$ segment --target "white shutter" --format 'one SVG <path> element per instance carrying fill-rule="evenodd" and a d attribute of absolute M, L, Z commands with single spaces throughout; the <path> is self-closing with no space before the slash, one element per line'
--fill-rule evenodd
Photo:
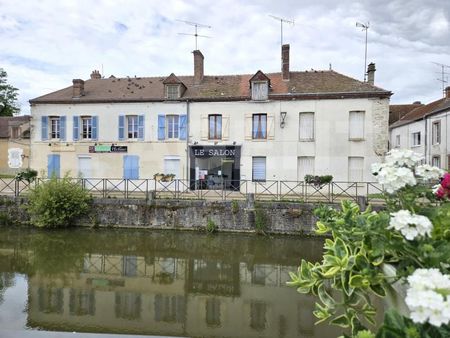
<path fill-rule="evenodd" d="M 201 140 L 208 140 L 209 125 L 208 116 L 209 115 L 201 115 L 201 127 L 200 125 L 201 133 Z"/>
<path fill-rule="evenodd" d="M 267 115 L 267 139 L 269 139 L 273 140 L 275 136 L 275 119 L 274 115 Z"/>
<path fill-rule="evenodd" d="M 314 140 L 314 113 L 310 112 L 306 113 L 300 113 L 299 122 L 299 139 L 302 141 L 310 141 Z"/>
<path fill-rule="evenodd" d="M 265 181 L 266 179 L 266 157 L 253 157 L 252 170 L 252 180 L 255 181 Z"/>
<path fill-rule="evenodd" d="M 314 157 L 310 157 L 302 156 L 303 157 L 298 157 L 298 170 L 297 180 L 300 181 L 304 181 L 305 174 L 306 175 L 314 175 L 315 173 L 315 159 Z"/>
<path fill-rule="evenodd" d="M 252 82 L 251 86 L 252 88 L 252 99 L 255 100 L 267 100 L 268 96 L 268 83 L 266 82 Z"/>
<path fill-rule="evenodd" d="M 365 115 L 364 111 L 353 111 L 349 113 L 349 139 L 363 139 L 364 137 L 364 125 Z"/>
<path fill-rule="evenodd" d="M 180 160 L 178 159 L 171 158 L 167 158 L 165 159 L 164 160 L 164 174 L 168 175 L 169 174 L 175 174 L 175 178 L 180 178 Z"/>
<path fill-rule="evenodd" d="M 244 127 L 245 131 L 245 139 L 247 140 L 251 140 L 252 138 L 252 125 L 253 115 L 250 113 L 246 114 L 245 115 L 245 123 Z"/>
<path fill-rule="evenodd" d="M 349 157 L 348 160 L 348 181 L 351 182 L 363 182 L 363 174 L 364 158 L 362 157 Z"/>
<path fill-rule="evenodd" d="M 222 139 L 224 140 L 228 140 L 229 138 L 229 129 L 230 117 L 228 116 L 222 116 Z"/>

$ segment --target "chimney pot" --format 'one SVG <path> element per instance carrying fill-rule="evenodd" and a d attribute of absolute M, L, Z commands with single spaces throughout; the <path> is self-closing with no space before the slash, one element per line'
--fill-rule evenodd
<path fill-rule="evenodd" d="M 74 98 L 78 98 L 82 96 L 84 96 L 84 80 L 80 79 L 73 79 L 73 96 Z"/>
<path fill-rule="evenodd" d="M 375 63 L 371 63 L 368 65 L 367 72 L 367 82 L 372 85 L 374 85 L 374 81 L 376 68 L 375 67 Z"/>
<path fill-rule="evenodd" d="M 90 78 L 93 79 L 101 79 L 101 75 L 99 71 L 97 70 L 93 70 L 91 74 L 90 73 Z"/>
<path fill-rule="evenodd" d="M 421 101 L 414 101 L 413 104 L 418 105 L 422 104 L 421 103 Z"/>
<path fill-rule="evenodd" d="M 445 89 L 445 98 L 450 99 L 450 86 L 447 86 Z"/>
<path fill-rule="evenodd" d="M 290 46 L 289 44 L 283 44 L 282 47 L 281 54 L 282 52 L 282 70 L 281 68 L 282 74 L 282 79 L 285 80 L 289 80 L 290 76 L 290 69 L 289 71 L 290 66 L 289 62 Z"/>
<path fill-rule="evenodd" d="M 202 82 L 204 75 L 204 57 L 202 53 L 198 50 L 194 50 L 193 52 L 194 56 L 194 84 L 199 84 Z"/>

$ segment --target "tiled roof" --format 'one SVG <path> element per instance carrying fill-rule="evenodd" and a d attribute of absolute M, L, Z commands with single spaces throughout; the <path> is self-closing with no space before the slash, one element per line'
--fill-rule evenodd
<path fill-rule="evenodd" d="M 419 103 L 415 103 L 411 104 L 398 104 L 390 105 L 389 108 L 389 123 L 390 125 L 399 120 L 405 115 L 412 111 L 412 110 L 421 106 L 423 106 L 423 104 Z"/>
<path fill-rule="evenodd" d="M 390 125 L 390 129 L 411 123 L 419 120 L 424 118 L 429 115 L 439 112 L 446 109 L 450 109 L 450 98 L 443 98 L 432 102 L 426 105 L 423 105 L 414 109 L 407 114 L 403 116 L 400 120 Z"/>
<path fill-rule="evenodd" d="M 380 88 L 343 75 L 332 70 L 327 71 L 290 72 L 290 80 L 283 82 L 281 73 L 271 73 L 265 74 L 271 79 L 271 87 L 268 98 L 300 98 L 319 97 L 323 98 L 360 97 L 389 97 L 392 93 Z M 112 77 L 101 79 L 90 79 L 85 81 L 84 88 L 85 95 L 79 98 L 72 98 L 72 86 L 42 96 L 31 100 L 30 103 L 72 103 L 160 101 L 166 100 L 164 96 L 164 82 L 168 77 L 150 77 L 116 78 Z M 183 83 L 187 88 L 181 99 L 209 101 L 245 100 L 250 99 L 251 92 L 249 86 L 249 81 L 255 74 L 247 74 L 243 75 L 227 75 L 205 76 L 200 84 L 194 84 L 194 76 L 178 76 L 177 79 Z"/>
<path fill-rule="evenodd" d="M 17 126 L 27 122 L 31 119 L 29 115 L 24 115 L 26 116 L 5 117 L 0 117 L 0 138 L 8 138 L 10 137 L 9 132 L 9 126 Z"/>

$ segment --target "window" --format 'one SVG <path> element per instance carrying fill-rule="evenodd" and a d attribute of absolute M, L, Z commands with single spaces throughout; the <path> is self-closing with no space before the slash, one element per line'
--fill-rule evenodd
<path fill-rule="evenodd" d="M 178 139 L 179 137 L 179 116 L 177 115 L 168 115 L 166 116 L 167 126 L 167 138 L 170 139 Z"/>
<path fill-rule="evenodd" d="M 260 181 L 265 182 L 266 180 L 266 157 L 253 157 L 252 160 L 253 160 L 252 167 L 252 181 Z"/>
<path fill-rule="evenodd" d="M 209 139 L 222 139 L 222 115 L 210 115 L 208 116 L 209 124 Z"/>
<path fill-rule="evenodd" d="M 69 308 L 70 314 L 76 316 L 91 315 L 91 316 L 95 315 L 95 290 L 88 290 L 70 289 L 70 295 Z"/>
<path fill-rule="evenodd" d="M 59 139 L 60 137 L 60 118 L 58 117 L 50 117 L 50 138 L 53 139 Z"/>
<path fill-rule="evenodd" d="M 183 323 L 185 319 L 186 313 L 186 302 L 184 296 L 174 295 L 167 295 L 157 294 L 156 296 L 155 294 L 154 309 L 155 322 L 179 323 Z"/>
<path fill-rule="evenodd" d="M 299 140 L 302 141 L 313 141 L 314 139 L 314 113 L 310 112 L 306 113 L 300 113 L 299 122 Z"/>
<path fill-rule="evenodd" d="M 115 312 L 116 318 L 123 318 L 129 320 L 138 320 L 141 316 L 141 294 L 136 292 L 128 292 L 125 291 L 121 292 L 115 292 Z"/>
<path fill-rule="evenodd" d="M 127 116 L 127 135 L 128 139 L 137 139 L 138 137 L 138 117 L 135 115 L 131 115 Z"/>
<path fill-rule="evenodd" d="M 215 298 L 211 298 L 206 300 L 206 322 L 208 326 L 219 326 L 221 323 L 220 305 L 220 300 Z"/>
<path fill-rule="evenodd" d="M 314 175 L 315 173 L 315 158 L 313 157 L 301 156 L 303 157 L 298 157 L 298 164 L 297 177 L 298 181 L 304 181 L 305 176 L 308 175 Z"/>
<path fill-rule="evenodd" d="M 433 156 L 432 159 L 432 166 L 434 166 L 440 168 L 441 166 L 441 160 L 440 156 Z"/>
<path fill-rule="evenodd" d="M 415 132 L 413 133 L 412 134 L 412 146 L 420 146 L 421 144 L 421 133 L 419 132 Z"/>
<path fill-rule="evenodd" d="M 11 138 L 14 139 L 18 139 L 19 137 L 19 127 L 12 127 L 11 130 Z"/>
<path fill-rule="evenodd" d="M 266 139 L 267 137 L 267 114 L 253 114 L 252 121 L 252 138 L 255 139 Z"/>
<path fill-rule="evenodd" d="M 166 85 L 166 97 L 169 99 L 178 99 L 179 97 L 179 85 Z"/>
<path fill-rule="evenodd" d="M 38 308 L 39 312 L 50 313 L 62 314 L 64 307 L 64 296 L 62 288 L 50 287 L 38 287 Z"/>
<path fill-rule="evenodd" d="M 437 122 L 433 122 L 432 127 L 432 143 L 433 145 L 440 144 L 441 140 L 441 126 L 440 121 L 435 121 Z"/>
<path fill-rule="evenodd" d="M 81 118 L 82 130 L 81 135 L 82 139 L 91 139 L 92 137 L 92 118 L 90 117 L 83 117 Z"/>
<path fill-rule="evenodd" d="M 364 139 L 364 128 L 365 112 L 363 111 L 351 111 L 349 114 L 349 139 L 352 140 L 360 140 Z"/>
<path fill-rule="evenodd" d="M 256 330 L 261 330 L 265 329 L 266 323 L 266 304 L 262 302 L 252 301 L 250 305 L 250 327 Z"/>
<path fill-rule="evenodd" d="M 363 172 L 364 158 L 362 157 L 349 157 L 348 160 L 348 181 L 351 182 L 362 182 L 363 180 Z"/>
<path fill-rule="evenodd" d="M 400 135 L 396 135 L 395 142 L 395 147 L 398 148 L 401 146 L 401 142 Z"/>
<path fill-rule="evenodd" d="M 257 81 L 253 82 L 252 83 L 252 99 L 255 100 L 267 100 L 268 98 L 268 83 L 267 81 L 255 82 Z"/>

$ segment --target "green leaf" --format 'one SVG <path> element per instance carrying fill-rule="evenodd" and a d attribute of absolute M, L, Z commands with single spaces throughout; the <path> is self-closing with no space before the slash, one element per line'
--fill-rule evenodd
<path fill-rule="evenodd" d="M 378 284 L 374 285 L 370 285 L 370 289 L 378 296 L 381 297 L 385 297 L 386 295 L 386 291 L 384 287 L 381 285 Z"/>
<path fill-rule="evenodd" d="M 364 288 L 368 286 L 370 284 L 366 277 L 365 277 L 361 275 L 353 275 L 350 279 L 349 284 L 351 287 L 356 288 Z"/>
<path fill-rule="evenodd" d="M 330 324 L 336 325 L 344 328 L 348 328 L 350 325 L 350 323 L 348 319 L 345 315 L 341 315 L 337 317 L 330 321 Z"/>

